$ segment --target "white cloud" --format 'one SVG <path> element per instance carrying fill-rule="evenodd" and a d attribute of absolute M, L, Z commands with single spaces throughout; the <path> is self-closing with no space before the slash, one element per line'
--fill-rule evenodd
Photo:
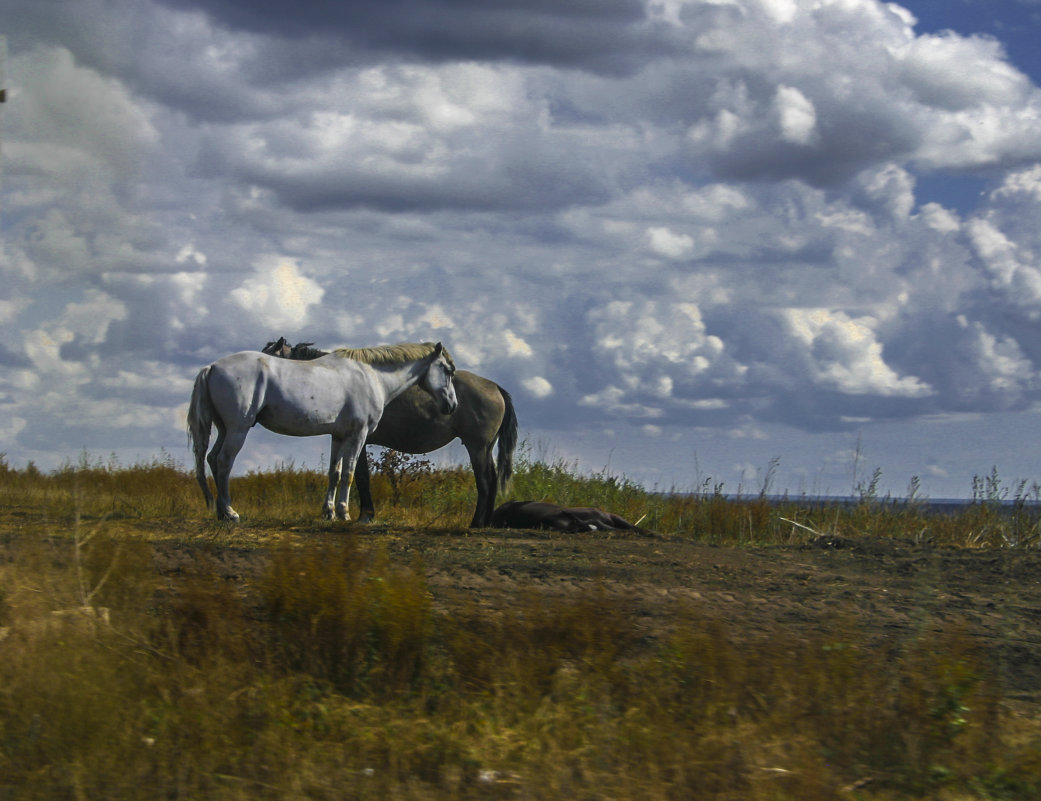
<path fill-rule="evenodd" d="M 417 328 L 425 328 L 433 332 L 443 332 L 447 333 L 456 327 L 452 318 L 446 311 L 441 304 L 433 304 L 426 307 L 422 313 L 417 317 L 414 326 Z"/>
<path fill-rule="evenodd" d="M 676 234 L 665 227 L 653 227 L 648 229 L 647 234 L 651 250 L 655 253 L 669 259 L 680 259 L 690 254 L 694 248 L 694 240 L 687 234 Z"/>
<path fill-rule="evenodd" d="M 710 221 L 717 221 L 726 219 L 737 212 L 748 208 L 754 204 L 745 193 L 738 187 L 730 185 L 716 183 L 694 190 L 682 189 L 682 196 L 681 201 L 683 209 L 696 217 L 704 218 Z"/>
<path fill-rule="evenodd" d="M 194 376 L 190 376 L 170 365 L 151 360 L 145 360 L 131 365 L 127 365 L 113 374 L 100 376 L 98 380 L 100 385 L 105 387 L 108 392 L 119 394 L 124 397 L 128 395 L 142 395 L 150 397 L 159 397 L 174 387 L 186 396 L 191 393 L 191 386 Z"/>
<path fill-rule="evenodd" d="M 275 193 L 283 203 L 300 210 L 369 206 L 394 209 L 443 206 L 451 208 L 524 207 L 591 199 L 604 194 L 603 179 L 588 153 L 606 147 L 626 148 L 630 144 L 622 129 L 608 134 L 594 128 L 556 124 L 546 112 L 544 100 L 528 86 L 526 73 L 489 64 L 444 64 L 341 69 L 308 86 L 315 107 L 302 116 L 248 122 L 211 133 L 204 159 L 207 165 Z"/>
<path fill-rule="evenodd" d="M 1041 266 L 1032 250 L 1022 251 L 1019 245 L 1001 230 L 991 218 L 977 217 L 968 222 L 967 228 L 970 240 L 990 281 L 992 287 L 1004 293 L 1011 305 L 1027 308 L 1035 319 L 1041 315 Z"/>
<path fill-rule="evenodd" d="M 266 256 L 257 261 L 257 275 L 230 292 L 231 298 L 243 309 L 267 325 L 277 328 L 299 328 L 306 322 L 309 308 L 321 301 L 325 291 L 319 284 L 301 273 L 295 260 L 276 256 Z"/>
<path fill-rule="evenodd" d="M 970 336 L 970 349 L 987 389 L 1001 396 L 1008 397 L 1019 397 L 1026 390 L 1037 383 L 1037 372 L 1030 360 L 1026 358 L 1017 342 L 1009 336 L 999 337 L 991 333 L 978 321 L 970 323 L 962 317 L 958 321 Z"/>
<path fill-rule="evenodd" d="M 906 170 L 894 164 L 884 164 L 873 170 L 866 170 L 858 178 L 857 184 L 873 207 L 884 212 L 889 220 L 902 223 L 908 219 L 915 205 L 915 198 L 914 194 L 915 180 Z"/>
<path fill-rule="evenodd" d="M 921 213 L 927 225 L 932 229 L 942 234 L 954 233 L 960 230 L 961 224 L 956 214 L 937 203 L 927 203 L 921 208 Z"/>
<path fill-rule="evenodd" d="M 817 122 L 816 111 L 812 102 L 796 87 L 778 86 L 774 100 L 782 139 L 797 145 L 809 145 L 814 141 Z"/>
<path fill-rule="evenodd" d="M 175 261 L 179 264 L 184 264 L 190 260 L 196 265 L 201 266 L 205 266 L 207 262 L 207 258 L 205 254 L 196 250 L 194 243 L 188 243 L 182 247 L 175 257 Z"/>
<path fill-rule="evenodd" d="M 126 319 L 128 312 L 125 304 L 101 292 L 94 290 L 88 290 L 83 302 L 69 303 L 60 319 L 60 330 L 68 332 L 72 335 L 82 337 L 92 344 L 98 344 L 104 341 L 108 329 L 112 322 Z"/>
<path fill-rule="evenodd" d="M 792 22 L 798 13 L 799 9 L 797 2 L 794 0 L 759 0 L 759 3 L 765 12 L 775 21 L 781 24 L 787 24 Z"/>
<path fill-rule="evenodd" d="M 1006 198 L 1010 199 L 1020 196 L 1041 204 L 1041 164 L 1022 170 L 1006 174 L 1001 186 L 994 192 L 994 198 Z"/>
<path fill-rule="evenodd" d="M 540 376 L 534 376 L 522 381 L 522 386 L 534 397 L 540 399 L 546 398 L 553 394 L 554 390 L 552 384 L 544 378 Z"/>
<path fill-rule="evenodd" d="M 182 303 L 189 305 L 195 304 L 206 283 L 206 274 L 201 272 L 197 273 L 180 272 L 173 274 L 170 278 L 171 284 L 176 290 Z"/>
<path fill-rule="evenodd" d="M 503 331 L 507 346 L 507 355 L 525 358 L 529 358 L 533 355 L 533 351 L 530 345 L 512 331 L 508 330 Z"/>
<path fill-rule="evenodd" d="M 578 402 L 580 406 L 602 408 L 610 414 L 635 419 L 652 418 L 660 418 L 664 416 L 664 412 L 661 408 L 638 403 L 624 401 L 627 394 L 623 388 L 613 386 L 605 388 L 598 392 L 582 396 Z"/>
<path fill-rule="evenodd" d="M 27 335 L 24 344 L 26 353 L 32 362 L 37 375 L 33 376 L 31 380 L 19 382 L 20 388 L 31 389 L 39 385 L 43 376 L 49 377 L 58 376 L 69 384 L 87 381 L 87 372 L 82 364 L 65 362 L 60 355 L 61 347 L 73 341 L 75 335 L 68 330 L 60 329 L 52 333 L 39 328 Z"/>
<path fill-rule="evenodd" d="M 869 216 L 863 212 L 852 209 L 837 209 L 817 212 L 816 218 L 823 226 L 838 228 L 844 231 L 864 236 L 869 236 L 875 232 L 875 228 Z"/>
<path fill-rule="evenodd" d="M 908 42 L 899 61 L 903 80 L 923 103 L 946 110 L 954 111 L 985 106 L 999 107 L 1016 104 L 1030 92 L 1030 83 L 1027 77 L 1003 60 L 999 44 L 994 40 L 979 37 L 965 38 L 949 32 L 936 35 L 921 35 Z"/>
<path fill-rule="evenodd" d="M 488 375 L 531 405 L 523 426 L 599 432 L 608 415 L 620 432 L 720 438 L 728 449 L 770 441 L 781 422 L 801 431 L 871 425 L 870 420 L 1026 408 L 1041 401 L 1039 346 L 1026 334 L 1041 316 L 1041 94 L 1007 59 L 996 40 L 952 34 L 919 36 L 906 9 L 872 0 L 809 3 L 796 0 L 653 0 L 649 17 L 624 4 L 472 6 L 469 17 L 442 3 L 443 26 L 415 26 L 407 5 L 337 6 L 274 18 L 269 4 L 168 4 L 13 0 L 9 103 L 5 106 L 0 265 L 7 291 L 0 312 L 8 334 L 0 348 L 0 392 L 11 418 L 30 421 L 14 434 L 9 453 L 53 454 L 110 440 L 91 431 L 121 414 L 128 425 L 171 424 L 193 370 L 224 353 L 283 335 L 324 346 L 442 338 L 461 366 Z M 947 181 L 977 180 L 981 166 L 994 189 L 974 200 L 945 195 Z M 742 452 L 726 462 L 762 463 Z"/>
<path fill-rule="evenodd" d="M 602 308 L 594 310 L 588 315 L 599 336 L 597 348 L 623 371 L 633 370 L 642 372 L 649 368 L 666 366 L 694 376 L 707 369 L 723 352 L 723 342 L 717 337 L 708 334 L 699 309 L 694 303 L 668 303 L 652 301 L 612 301 Z"/>
<path fill-rule="evenodd" d="M 5 149 L 14 146 L 26 161 L 19 164 L 19 171 L 29 168 L 49 174 L 68 184 L 99 177 L 98 171 L 106 171 L 112 178 L 125 179 L 138 174 L 144 155 L 159 142 L 159 133 L 148 114 L 122 84 L 78 64 L 66 48 L 38 48 L 13 60 L 9 71 L 15 82 L 10 102 L 17 102 L 18 114 L 8 117 L 5 134 L 14 141 L 5 143 Z"/>
<path fill-rule="evenodd" d="M 897 6 L 866 0 L 819 4 L 784 4 L 783 14 L 750 1 L 731 4 L 742 13 L 699 16 L 698 46 L 711 45 L 716 69 L 715 90 L 703 93 L 694 119 L 684 119 L 693 161 L 707 161 L 720 175 L 747 178 L 799 177 L 821 185 L 835 185 L 874 163 L 889 161 L 937 167 L 981 166 L 1041 157 L 1041 94 L 1026 77 L 1007 62 L 999 44 L 991 39 L 952 34 L 915 36 L 912 17 Z M 680 114 L 691 106 L 674 105 Z"/>
<path fill-rule="evenodd" d="M 835 312 L 823 309 L 787 309 L 783 314 L 793 335 L 803 343 L 813 379 L 823 385 L 851 395 L 871 394 L 886 397 L 920 397 L 932 394 L 933 390 L 914 376 L 900 376 L 884 362 L 882 345 L 876 340 L 875 329 L 879 322 L 871 317 L 851 318 L 843 312 Z"/>
<path fill-rule="evenodd" d="M 994 225 L 986 219 L 977 218 L 969 222 L 969 231 L 971 239 L 978 253 L 991 268 L 999 282 L 1006 285 L 1010 283 L 1016 270 L 1016 246 Z"/>

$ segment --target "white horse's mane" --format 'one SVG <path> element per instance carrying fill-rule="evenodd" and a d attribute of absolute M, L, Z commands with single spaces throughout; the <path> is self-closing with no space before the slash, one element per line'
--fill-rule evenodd
<path fill-rule="evenodd" d="M 339 348 L 332 351 L 336 356 L 375 365 L 382 365 L 393 364 L 420 359 L 430 355 L 436 347 L 436 343 L 427 342 L 423 343 L 403 343 L 391 345 L 362 348 Z M 446 348 L 442 351 L 447 361 L 454 369 L 454 363 Z"/>

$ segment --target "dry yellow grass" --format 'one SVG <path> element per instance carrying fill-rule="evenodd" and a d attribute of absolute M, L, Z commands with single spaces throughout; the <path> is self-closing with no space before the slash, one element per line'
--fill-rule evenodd
<path fill-rule="evenodd" d="M 441 548 L 463 549 L 477 565 L 496 544 L 494 538 L 465 532 L 472 498 L 466 473 L 419 471 L 376 527 L 354 529 L 317 519 L 323 477 L 291 469 L 241 478 L 234 489 L 245 521 L 235 528 L 210 520 L 191 478 L 168 462 L 129 468 L 86 464 L 54 475 L 4 469 L 0 482 L 0 799 L 153 799 L 552 798 L 817 800 L 834 799 L 1034 799 L 1041 791 L 1041 717 L 1006 697 L 989 654 L 966 631 L 923 625 L 879 644 L 854 621 L 837 618 L 820 631 L 771 629 L 769 637 L 738 637 L 728 619 L 703 603 L 676 601 L 653 633 L 641 611 L 595 577 L 568 596 L 532 589 L 491 607 L 464 592 L 434 596 L 425 564 L 407 544 L 408 532 L 439 525 Z M 580 497 L 679 536 L 719 543 L 806 541 L 815 535 L 784 520 L 843 536 L 914 534 L 920 520 L 868 507 L 838 512 L 729 502 L 719 497 L 662 499 L 609 476 L 581 480 L 562 467 L 526 464 L 518 478 L 521 493 L 541 486 L 566 504 Z M 962 546 L 981 525 L 1007 525 L 983 506 L 961 528 L 943 521 Z"/>

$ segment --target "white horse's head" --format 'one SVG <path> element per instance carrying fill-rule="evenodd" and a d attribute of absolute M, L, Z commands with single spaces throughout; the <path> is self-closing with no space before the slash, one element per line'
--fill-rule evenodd
<path fill-rule="evenodd" d="M 438 403 L 443 414 L 452 414 L 457 406 L 457 399 L 454 384 L 455 366 L 449 354 L 440 342 L 435 345 L 431 361 L 423 377 L 419 383 L 421 388 L 427 392 Z"/>

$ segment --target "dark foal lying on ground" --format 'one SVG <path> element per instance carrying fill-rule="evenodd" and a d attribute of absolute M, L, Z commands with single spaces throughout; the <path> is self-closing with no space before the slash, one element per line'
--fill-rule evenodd
<path fill-rule="evenodd" d="M 619 516 L 593 507 L 564 507 L 551 503 L 532 501 L 509 501 L 498 507 L 493 513 L 491 525 L 500 528 L 549 529 L 567 532 L 578 532 L 594 530 L 639 530 L 635 526 Z"/>

